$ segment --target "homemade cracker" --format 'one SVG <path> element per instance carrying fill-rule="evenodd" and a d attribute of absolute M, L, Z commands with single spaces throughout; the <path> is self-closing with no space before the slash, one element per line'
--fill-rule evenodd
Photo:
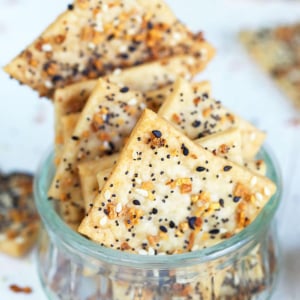
<path fill-rule="evenodd" d="M 118 154 L 113 154 L 115 155 L 105 156 L 101 157 L 101 158 L 90 161 L 88 161 L 78 164 L 78 169 L 82 191 L 83 198 L 85 206 L 85 210 L 88 211 L 92 205 L 94 199 L 98 193 L 99 188 L 96 175 L 103 170 L 105 170 L 108 168 L 112 169 L 112 167 L 118 158 Z"/>
<path fill-rule="evenodd" d="M 66 86 L 74 82 L 97 78 L 111 72 L 117 68 L 124 68 L 167 57 L 178 55 L 189 54 L 198 60 L 199 70 L 205 67 L 214 54 L 214 48 L 204 40 L 202 33 L 194 34 L 181 23 L 162 0 L 104 0 L 100 2 L 96 0 L 77 0 L 63 13 L 34 41 L 5 67 L 5 71 L 16 79 L 38 91 L 40 95 L 51 96 L 55 89 Z"/>
<path fill-rule="evenodd" d="M 210 98 L 205 95 L 201 95 L 198 91 L 193 89 L 190 83 L 180 78 L 179 77 L 175 84 L 173 93 L 165 101 L 158 113 L 158 114 L 174 124 L 177 128 L 187 135 L 189 138 L 194 139 L 204 137 L 210 134 L 225 130 L 229 128 L 235 127 L 240 130 L 242 139 L 242 149 L 244 159 L 251 159 L 256 155 L 262 144 L 265 138 L 265 134 L 248 122 L 234 114 L 222 105 L 220 102 Z"/>
<path fill-rule="evenodd" d="M 300 23 L 272 28 L 266 28 L 255 31 L 244 31 L 240 33 L 240 39 L 249 53 L 258 64 L 278 85 L 294 103 L 295 107 L 300 108 L 300 46 L 299 42 L 300 36 Z"/>
<path fill-rule="evenodd" d="M 92 208 L 82 222 L 79 228 L 79 232 L 84 235 L 104 246 L 123 251 L 152 255 L 161 253 L 172 254 L 196 250 L 213 245 L 239 232 L 253 221 L 270 198 L 275 193 L 276 187 L 270 180 L 253 173 L 246 169 L 225 159 L 216 156 L 196 144 L 176 129 L 172 125 L 149 110 L 145 110 L 121 153 L 111 175 L 95 200 Z"/>
<path fill-rule="evenodd" d="M 33 179 L 32 175 L 20 173 L 15 173 L 5 176 L 0 174 L 0 251 L 16 257 L 22 256 L 29 251 L 37 240 L 40 224 L 39 218 L 35 208 L 32 191 Z"/>
<path fill-rule="evenodd" d="M 84 209 L 84 205 L 81 193 L 80 183 L 77 166 L 80 163 L 117 152 L 123 146 L 125 139 L 130 133 L 141 113 L 145 107 L 141 93 L 132 91 L 127 86 L 119 86 L 111 84 L 108 80 L 99 79 L 98 83 L 88 101 L 79 119 L 71 137 L 64 146 L 63 153 L 60 162 L 57 167 L 56 173 L 48 193 L 49 197 L 71 203 L 80 210 L 79 217 Z"/>

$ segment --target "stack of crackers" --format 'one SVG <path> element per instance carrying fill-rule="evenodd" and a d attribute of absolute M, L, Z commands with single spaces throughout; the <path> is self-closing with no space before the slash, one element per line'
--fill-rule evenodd
<path fill-rule="evenodd" d="M 190 82 L 194 75 L 203 70 L 214 54 L 213 47 L 206 41 L 201 33 L 192 33 L 175 16 L 162 0 L 149 1 L 143 0 L 104 1 L 77 0 L 26 49 L 4 68 L 10 75 L 53 100 L 56 120 L 55 158 L 56 172 L 48 194 L 51 199 L 58 201 L 60 214 L 66 223 L 81 234 L 105 247 L 142 255 L 170 255 L 193 251 L 213 246 L 237 234 L 254 221 L 276 190 L 275 184 L 265 177 L 266 166 L 263 160 L 256 160 L 256 156 L 265 138 L 264 133 L 217 101 L 212 98 L 210 82 Z M 187 291 L 193 296 L 193 288 L 211 293 L 203 282 Z M 120 299 L 126 299 L 120 284 L 115 291 L 121 294 Z M 152 299 L 151 293 L 144 299 Z"/>

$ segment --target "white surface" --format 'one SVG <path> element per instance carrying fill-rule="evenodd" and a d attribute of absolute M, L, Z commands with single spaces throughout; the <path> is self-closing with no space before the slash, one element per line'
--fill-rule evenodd
<path fill-rule="evenodd" d="M 300 299 L 300 149 L 300 124 L 292 126 L 293 121 L 299 120 L 300 114 L 295 112 L 286 98 L 262 72 L 251 61 L 236 39 L 236 32 L 245 27 L 257 27 L 261 24 L 272 25 L 300 19 L 300 3 L 295 1 L 283 1 L 211 0 L 207 1 L 191 0 L 168 0 L 179 17 L 193 29 L 203 30 L 208 40 L 214 44 L 218 51 L 217 56 L 200 78 L 212 80 L 214 96 L 222 101 L 230 108 L 268 132 L 268 143 L 272 148 L 282 168 L 285 188 L 283 202 L 277 217 L 282 253 L 282 272 L 274 300 L 295 300 Z M 0 169 L 7 171 L 18 169 L 34 171 L 47 148 L 53 143 L 53 120 L 51 103 L 43 99 L 39 99 L 29 88 L 18 85 L 15 81 L 9 80 L 7 75 L 1 69 L 0 74 Z M 0 0 L 0 65 L 2 66 L 21 50 L 61 11 L 66 7 L 68 0 Z M 32 254 L 23 260 L 12 259 L 0 254 L 0 300 L 18 300 L 22 299 L 39 300 L 45 299 L 38 280 Z M 15 283 L 32 287 L 34 292 L 29 295 L 11 293 L 8 286 Z"/>

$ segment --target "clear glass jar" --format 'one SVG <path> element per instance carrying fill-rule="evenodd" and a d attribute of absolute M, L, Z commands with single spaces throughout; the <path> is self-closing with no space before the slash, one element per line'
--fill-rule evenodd
<path fill-rule="evenodd" d="M 126 253 L 103 247 L 85 238 L 65 225 L 47 198 L 47 191 L 54 173 L 53 155 L 49 155 L 43 163 L 36 177 L 35 184 L 35 197 L 37 208 L 43 221 L 44 225 L 39 244 L 38 255 L 38 269 L 40 278 L 45 291 L 49 299 L 84 300 L 92 300 L 96 299 L 107 300 L 183 300 L 218 299 L 222 300 L 247 299 L 268 299 L 273 291 L 278 273 L 278 248 L 274 220 L 274 215 L 279 204 L 281 196 L 281 183 L 278 169 L 267 152 L 262 150 L 259 156 L 266 161 L 268 172 L 267 176 L 277 184 L 278 190 L 254 222 L 241 232 L 229 239 L 213 247 L 188 253 L 165 256 L 145 256 Z"/>

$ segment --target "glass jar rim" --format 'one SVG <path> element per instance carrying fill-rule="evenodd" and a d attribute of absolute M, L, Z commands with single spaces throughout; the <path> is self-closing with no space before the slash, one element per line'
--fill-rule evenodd
<path fill-rule="evenodd" d="M 282 194 L 282 183 L 278 165 L 269 149 L 262 148 L 258 156 L 263 158 L 267 166 L 267 175 L 277 186 L 277 191 L 272 197 L 254 221 L 239 233 L 211 247 L 186 253 L 169 255 L 143 255 L 128 253 L 102 246 L 86 238 L 67 226 L 57 213 L 47 195 L 49 185 L 55 168 L 53 163 L 54 159 L 53 150 L 46 157 L 42 162 L 35 177 L 34 184 L 34 196 L 37 209 L 46 228 L 51 238 L 55 234 L 56 241 L 70 249 L 76 251 L 79 256 L 82 255 L 111 264 L 137 268 L 150 269 L 156 268 L 165 269 L 172 267 L 177 267 L 198 264 L 211 261 L 229 254 L 250 242 L 269 225 L 273 218 L 280 202 Z"/>

